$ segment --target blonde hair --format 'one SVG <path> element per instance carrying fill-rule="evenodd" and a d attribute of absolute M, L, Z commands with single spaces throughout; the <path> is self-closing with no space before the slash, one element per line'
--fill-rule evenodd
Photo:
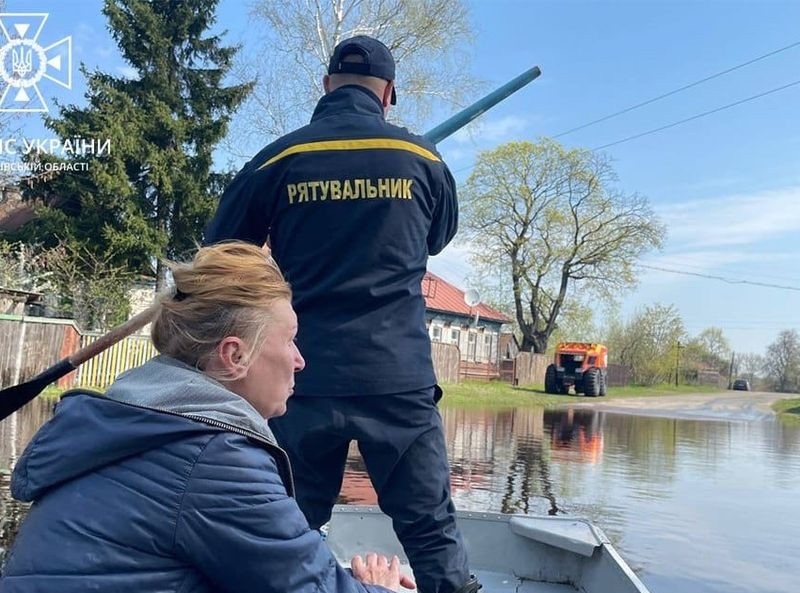
<path fill-rule="evenodd" d="M 152 341 L 158 351 L 204 371 L 221 340 L 229 336 L 238 337 L 250 346 L 249 359 L 260 342 L 260 337 L 272 321 L 271 306 L 278 299 L 291 299 L 290 287 L 269 254 L 255 245 L 236 241 L 200 248 L 191 263 L 166 262 L 174 278 L 175 290 L 159 295 L 160 308 L 151 330 Z M 213 377 L 220 380 L 229 380 L 234 377 Z"/>

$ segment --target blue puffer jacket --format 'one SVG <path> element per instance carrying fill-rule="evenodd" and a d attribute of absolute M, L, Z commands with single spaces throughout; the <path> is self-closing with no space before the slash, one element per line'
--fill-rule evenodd
<path fill-rule="evenodd" d="M 160 357 L 122 376 L 105 397 L 77 392 L 62 399 L 53 418 L 37 433 L 14 469 L 11 492 L 18 499 L 34 502 L 9 555 L 0 586 L 2 593 L 112 591 L 116 593 L 173 592 L 388 593 L 383 587 L 362 585 L 337 563 L 317 532 L 311 530 L 290 493 L 291 476 L 286 456 L 272 441 L 268 427 L 249 404 L 214 381 L 172 359 Z"/>

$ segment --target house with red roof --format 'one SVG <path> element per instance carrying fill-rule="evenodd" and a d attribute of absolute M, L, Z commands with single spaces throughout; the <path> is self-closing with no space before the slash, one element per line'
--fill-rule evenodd
<path fill-rule="evenodd" d="M 454 345 L 459 348 L 461 362 L 462 376 L 485 377 L 492 378 L 500 375 L 498 369 L 500 346 L 500 336 L 502 326 L 512 321 L 507 315 L 483 303 L 472 306 L 467 304 L 464 291 L 431 272 L 426 272 L 422 282 L 422 292 L 426 302 L 426 323 L 431 341 Z"/>

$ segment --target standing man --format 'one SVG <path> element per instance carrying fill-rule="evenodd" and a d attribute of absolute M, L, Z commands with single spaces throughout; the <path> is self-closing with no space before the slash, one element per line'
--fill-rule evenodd
<path fill-rule="evenodd" d="M 270 421 L 277 439 L 288 452 L 294 469 L 297 500 L 313 529 L 327 523 L 341 487 L 350 440 L 356 439 L 383 511 L 392 518 L 394 529 L 411 563 L 421 593 L 474 593 L 480 587 L 470 572 L 450 493 L 450 476 L 441 418 L 435 405 L 442 391 L 436 385 L 429 338 L 424 321 L 425 303 L 420 287 L 429 256 L 441 252 L 457 231 L 456 185 L 432 143 L 384 120 L 390 106 L 396 103 L 394 59 L 386 46 L 376 39 L 359 35 L 338 44 L 323 80 L 324 91 L 309 124 L 271 143 L 242 169 L 224 195 L 206 234 L 206 243 L 238 238 L 262 245 L 268 239 L 273 255 L 292 287 L 299 322 L 298 343 L 308 365 L 296 378 L 295 396 L 289 400 L 287 415 Z"/>

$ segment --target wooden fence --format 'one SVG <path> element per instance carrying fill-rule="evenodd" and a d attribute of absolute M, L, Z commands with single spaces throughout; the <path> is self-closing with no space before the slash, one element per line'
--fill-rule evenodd
<path fill-rule="evenodd" d="M 465 380 L 488 381 L 496 380 L 500 378 L 500 371 L 498 365 L 494 363 L 464 361 L 460 361 L 459 370 L 460 379 Z"/>
<path fill-rule="evenodd" d="M 552 357 L 544 354 L 536 354 L 528 352 L 520 352 L 515 359 L 513 384 L 520 385 L 543 385 L 546 367 L 552 362 Z"/>
<path fill-rule="evenodd" d="M 607 386 L 612 387 L 625 386 L 630 384 L 631 380 L 631 367 L 621 364 L 608 364 L 607 371 Z"/>
<path fill-rule="evenodd" d="M 0 387 L 6 387 L 26 381 L 79 349 L 80 339 L 79 330 L 72 320 L 20 316 L 16 315 L 0 315 Z M 71 386 L 75 379 L 74 371 L 58 381 L 59 387 L 65 388 Z"/>
<path fill-rule="evenodd" d="M 0 388 L 11 386 L 25 381 L 92 342 L 104 334 L 91 332 L 82 335 L 73 320 L 7 315 L 0 315 Z M 158 354 L 147 336 L 129 336 L 80 366 L 77 370 L 59 379 L 58 386 L 63 389 L 79 386 L 103 389 L 110 385 L 119 373 L 139 365 Z"/>
<path fill-rule="evenodd" d="M 458 383 L 460 378 L 460 350 L 456 345 L 437 342 L 431 342 L 432 355 L 435 373 L 438 383 L 443 384 L 450 383 Z"/>
<path fill-rule="evenodd" d="M 131 336 L 122 340 L 80 366 L 77 374 L 76 385 L 98 389 L 106 389 L 120 373 L 142 364 L 158 354 L 149 337 L 141 336 Z M 104 334 L 98 333 L 90 333 L 81 336 L 81 347 L 88 345 Z"/>

